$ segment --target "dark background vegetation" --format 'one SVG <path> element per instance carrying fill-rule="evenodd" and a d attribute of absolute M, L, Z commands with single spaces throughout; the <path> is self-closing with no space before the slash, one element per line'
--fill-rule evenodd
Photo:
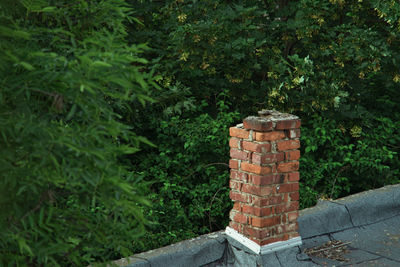
<path fill-rule="evenodd" d="M 228 196 L 228 128 L 263 108 L 274 109 L 295 114 L 302 118 L 301 196 L 301 208 L 313 206 L 319 198 L 336 198 L 365 190 L 399 182 L 400 166 L 398 153 L 400 149 L 400 4 L 396 1 L 363 0 L 231 1 L 191 0 L 140 1 L 130 0 L 89 1 L 41 0 L 0 0 L 0 226 L 0 266 L 82 266 L 96 262 L 103 262 L 224 228 L 228 222 L 228 213 L 232 204 Z"/>

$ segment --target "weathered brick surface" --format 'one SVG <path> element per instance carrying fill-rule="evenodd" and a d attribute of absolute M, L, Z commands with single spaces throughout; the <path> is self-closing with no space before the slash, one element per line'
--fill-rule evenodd
<path fill-rule="evenodd" d="M 238 169 L 239 164 L 238 160 L 231 159 L 229 162 L 229 167 L 232 169 Z"/>
<path fill-rule="evenodd" d="M 229 146 L 232 148 L 240 148 L 239 145 L 240 145 L 240 141 L 241 139 L 233 137 L 231 137 L 229 141 Z"/>
<path fill-rule="evenodd" d="M 298 191 L 296 192 L 290 193 L 289 196 L 291 201 L 298 201 L 299 199 L 299 193 Z"/>
<path fill-rule="evenodd" d="M 255 206 L 243 205 L 242 208 L 242 212 L 247 214 L 254 215 L 261 217 L 272 215 L 273 209 L 272 207 L 259 207 Z"/>
<path fill-rule="evenodd" d="M 289 223 L 287 224 L 281 225 L 276 228 L 277 229 L 276 232 L 278 234 L 283 234 L 292 232 L 297 231 L 297 227 L 296 223 Z"/>
<path fill-rule="evenodd" d="M 268 121 L 259 117 L 258 117 L 250 116 L 252 117 L 248 117 L 243 120 L 243 125 L 245 129 L 249 129 L 259 131 L 268 131 L 272 130 L 273 124 L 271 121 Z"/>
<path fill-rule="evenodd" d="M 246 150 L 261 153 L 266 153 L 271 151 L 271 144 L 267 143 L 256 143 L 248 141 L 244 141 L 243 140 L 242 145 L 243 150 Z"/>
<path fill-rule="evenodd" d="M 287 132 L 287 137 L 291 139 L 300 138 L 301 132 L 301 130 L 299 129 L 292 129 L 290 130 L 286 130 Z"/>
<path fill-rule="evenodd" d="M 253 153 L 251 159 L 252 157 L 252 163 L 259 164 L 266 164 L 278 162 L 283 161 L 285 157 L 285 154 L 281 152 L 282 153 L 271 153 L 263 154 Z"/>
<path fill-rule="evenodd" d="M 291 222 L 296 222 L 296 221 L 299 216 L 299 212 L 297 211 L 293 212 L 288 213 L 288 221 Z"/>
<path fill-rule="evenodd" d="M 248 180 L 249 183 L 259 186 L 275 184 L 282 183 L 284 180 L 284 176 L 279 174 L 271 174 L 269 175 L 262 175 L 264 176 L 258 175 L 249 175 Z"/>
<path fill-rule="evenodd" d="M 300 148 L 300 141 L 298 140 L 284 140 L 286 141 L 281 141 L 277 142 L 277 149 L 278 151 L 282 151 L 296 149 Z"/>
<path fill-rule="evenodd" d="M 272 110 L 264 113 L 266 117 L 248 117 L 243 122 L 243 128 L 238 126 L 230 128 L 231 139 L 229 141 L 231 159 L 229 163 L 231 169 L 230 176 L 230 197 L 234 203 L 230 216 L 230 226 L 237 231 L 260 245 L 265 245 L 299 236 L 297 232 L 298 226 L 297 222 L 299 203 L 299 183 L 300 176 L 298 171 L 300 154 L 300 120 L 295 116 L 284 114 L 280 115 Z M 278 116 L 279 120 L 270 120 L 271 116 Z"/>
<path fill-rule="evenodd" d="M 282 195 L 274 195 L 276 196 L 263 197 L 253 196 L 250 198 L 248 203 L 253 204 L 251 205 L 262 207 L 272 205 L 276 205 L 282 203 L 283 199 Z"/>
<path fill-rule="evenodd" d="M 245 224 L 248 222 L 248 218 L 246 216 L 239 212 L 235 213 L 234 214 L 232 220 L 238 223 Z"/>
<path fill-rule="evenodd" d="M 286 174 L 286 178 L 287 176 L 286 180 L 289 182 L 295 182 L 299 181 L 300 177 L 300 176 L 299 172 L 294 172 Z"/>
<path fill-rule="evenodd" d="M 297 201 L 292 201 L 290 202 L 284 203 L 280 205 L 275 207 L 275 214 L 279 214 L 284 213 L 296 211 L 298 210 L 299 205 Z"/>
<path fill-rule="evenodd" d="M 240 188 L 242 192 L 258 196 L 269 196 L 275 192 L 275 188 L 270 186 L 258 186 L 250 184 L 242 184 L 244 185 Z"/>
<path fill-rule="evenodd" d="M 246 152 L 241 150 L 232 148 L 230 151 L 230 156 L 232 159 L 245 160 L 249 160 L 251 157 L 251 153 Z"/>
<path fill-rule="evenodd" d="M 268 174 L 272 172 L 272 168 L 268 166 L 262 166 L 254 164 L 251 164 L 246 162 L 242 162 L 241 165 L 241 170 L 257 174 L 262 174 L 260 175 Z"/>
<path fill-rule="evenodd" d="M 236 180 L 230 180 L 230 188 L 238 191 L 241 191 L 243 183 L 235 181 Z"/>
<path fill-rule="evenodd" d="M 255 137 L 254 137 L 256 141 L 274 141 L 284 139 L 286 136 L 284 131 L 272 131 L 270 132 L 255 132 Z"/>
<path fill-rule="evenodd" d="M 277 167 L 277 171 L 281 173 L 296 171 L 299 169 L 299 162 L 297 161 L 295 162 L 291 162 L 279 163 Z"/>
<path fill-rule="evenodd" d="M 230 199 L 234 201 L 238 201 L 240 202 L 247 203 L 249 199 L 249 197 L 248 196 L 241 193 L 242 192 L 232 191 L 231 189 L 230 194 Z"/>
<path fill-rule="evenodd" d="M 278 187 L 280 188 L 276 190 L 280 193 L 295 192 L 299 190 L 299 183 L 292 183 L 288 184 L 283 184 Z"/>
<path fill-rule="evenodd" d="M 231 170 L 230 177 L 231 179 L 238 180 L 245 182 L 249 181 L 248 180 L 248 175 L 247 173 L 239 172 L 241 171 Z"/>
<path fill-rule="evenodd" d="M 248 139 L 249 137 L 249 133 L 251 133 L 247 130 L 236 127 L 231 127 L 230 130 L 230 135 L 231 137 L 235 137 L 244 139 Z"/>
<path fill-rule="evenodd" d="M 251 217 L 249 218 L 250 222 L 251 225 L 257 227 L 269 227 L 277 225 L 281 223 L 281 217 L 279 216 L 275 216 L 273 217 Z"/>
<path fill-rule="evenodd" d="M 269 229 L 258 228 L 249 226 L 245 226 L 243 230 L 243 233 L 248 236 L 251 236 L 259 240 L 267 238 L 274 234 L 274 232 L 273 232 Z"/>
<path fill-rule="evenodd" d="M 299 160 L 300 156 L 300 150 L 293 150 L 295 151 L 291 151 L 285 152 L 285 160 L 291 161 L 295 160 Z"/>

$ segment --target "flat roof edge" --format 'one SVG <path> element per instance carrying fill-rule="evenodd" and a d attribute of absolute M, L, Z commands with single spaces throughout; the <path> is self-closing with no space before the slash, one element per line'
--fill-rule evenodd
<path fill-rule="evenodd" d="M 300 235 L 305 238 L 340 231 L 350 228 L 375 223 L 395 216 L 400 214 L 400 184 L 390 185 L 377 189 L 366 191 L 359 193 L 335 200 L 326 200 L 318 202 L 316 206 L 309 208 L 300 211 L 300 216 L 298 219 Z"/>
<path fill-rule="evenodd" d="M 341 231 L 355 227 L 375 223 L 396 216 L 400 215 L 400 184 L 382 187 L 378 189 L 366 191 L 335 200 L 327 201 L 320 201 L 316 206 L 302 210 L 298 219 L 300 237 L 304 239 L 312 237 Z M 136 267 L 175 266 L 224 266 L 223 261 L 226 256 L 227 251 L 231 250 L 235 257 L 245 262 L 254 262 L 262 260 L 254 251 L 246 251 L 232 240 L 228 239 L 227 235 L 222 231 L 218 231 L 164 247 L 148 251 L 115 261 L 116 266 Z M 236 251 L 234 247 L 240 247 Z"/>
<path fill-rule="evenodd" d="M 219 231 L 186 240 L 164 247 L 148 251 L 112 262 L 117 266 L 134 267 L 167 266 L 202 266 L 221 260 L 225 251 L 227 245 L 226 242 L 226 236 L 223 231 Z"/>

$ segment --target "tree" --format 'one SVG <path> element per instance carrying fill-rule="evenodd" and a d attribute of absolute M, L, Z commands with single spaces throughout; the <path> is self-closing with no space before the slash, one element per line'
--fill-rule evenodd
<path fill-rule="evenodd" d="M 100 1 L 30 0 L 13 1 L 1 0 L 0 12 L 0 193 L 0 265 L 11 266 L 83 266 L 93 262 L 110 260 L 131 254 L 134 242 L 143 232 L 146 221 L 142 214 L 142 205 L 149 205 L 141 193 L 142 185 L 133 174 L 130 166 L 124 162 L 124 155 L 135 153 L 140 142 L 150 143 L 144 138 L 136 135 L 131 126 L 121 120 L 121 112 L 129 111 L 134 114 L 138 107 L 152 100 L 148 95 L 149 88 L 155 85 L 152 74 L 144 70 L 146 60 L 140 56 L 146 45 L 128 45 L 126 39 L 126 25 L 136 20 L 131 16 L 131 9 L 121 0 Z"/>
<path fill-rule="evenodd" d="M 136 24 L 129 28 L 132 39 L 150 43 L 152 47 L 145 55 L 151 62 L 150 66 L 162 77 L 158 80 L 164 89 L 153 93 L 161 105 L 148 108 L 145 115 L 133 122 L 142 133 L 150 134 L 158 147 L 145 150 L 141 157 L 143 161 L 134 160 L 137 169 L 145 179 L 159 179 L 152 187 L 156 209 L 148 211 L 162 223 L 148 234 L 156 240 L 167 240 L 163 244 L 192 235 L 226 227 L 221 218 L 227 218 L 230 207 L 220 203 L 230 203 L 228 195 L 220 191 L 216 194 L 215 188 L 228 188 L 228 169 L 212 163 L 227 162 L 229 152 L 222 149 L 221 144 L 228 139 L 228 132 L 222 123 L 239 123 L 241 118 L 254 114 L 262 108 L 275 109 L 296 114 L 302 118 L 301 192 L 300 197 L 301 207 L 313 206 L 319 198 L 335 198 L 388 184 L 399 182 L 400 170 L 399 151 L 400 137 L 400 75 L 396 68 L 400 59 L 399 3 L 395 1 L 366 0 L 360 1 L 331 0 L 197 1 L 174 0 L 143 2 L 130 0 L 143 24 Z M 226 214 L 213 214 L 198 207 L 211 207 Z M 168 218 L 179 218 L 180 224 Z M 207 145 L 200 145 L 207 139 Z M 221 112 L 221 106 L 227 107 Z"/>

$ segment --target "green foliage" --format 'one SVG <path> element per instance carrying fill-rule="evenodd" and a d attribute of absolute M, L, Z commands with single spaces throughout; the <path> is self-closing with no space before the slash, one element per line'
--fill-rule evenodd
<path fill-rule="evenodd" d="M 131 22 L 130 10 L 122 0 L 104 1 L 51 1 L 41 0 L 8 1 L 2 0 L 0 9 L 0 177 L 0 266 L 84 266 L 97 261 L 105 261 L 132 254 L 134 241 L 142 234 L 146 220 L 141 212 L 142 206 L 150 204 L 140 192 L 144 190 L 129 166 L 123 163 L 124 157 L 137 151 L 140 142 L 147 141 L 133 133 L 132 127 L 121 121 L 121 111 L 135 112 L 134 108 L 151 100 L 148 95 L 149 85 L 153 84 L 152 75 L 144 70 L 145 59 L 139 55 L 146 47 L 142 45 L 126 45 L 126 23 Z"/>
<path fill-rule="evenodd" d="M 229 103 L 222 92 L 218 97 L 218 111 L 215 118 L 201 111 L 207 106 L 205 100 L 201 105 L 185 113 L 181 112 L 172 115 L 154 116 L 157 110 L 147 109 L 153 116 L 145 117 L 150 121 L 142 121 L 139 128 L 143 129 L 147 127 L 154 134 L 151 138 L 157 146 L 156 148 L 146 147 L 132 159 L 144 180 L 152 183 L 149 198 L 153 204 L 151 208 L 145 209 L 145 213 L 154 223 L 148 227 L 148 232 L 143 238 L 138 251 L 159 247 L 178 241 L 220 229 L 227 224 L 229 219 L 226 215 L 231 208 L 232 204 L 229 198 L 229 188 L 227 184 L 229 180 L 228 164 L 229 154 L 228 137 L 229 133 L 228 129 L 238 118 L 238 113 L 227 111 Z M 200 116 L 195 117 L 199 112 Z"/>
<path fill-rule="evenodd" d="M 152 248 L 225 227 L 232 204 L 228 196 L 228 128 L 263 107 L 293 113 L 302 117 L 301 207 L 311 206 L 320 198 L 334 198 L 399 181 L 400 74 L 397 67 L 400 61 L 399 4 L 395 1 L 365 0 L 360 1 L 328 0 L 187 1 L 183 0 L 149 1 L 124 1 L 2 0 L 0 12 L 0 122 L 1 144 L 0 169 L 1 223 L 0 246 L 6 262 L 18 265 L 82 265 Z M 153 222 L 147 226 L 148 232 L 141 237 L 145 217 Z M 154 205 L 146 206 L 141 194 L 146 194 Z M 150 48 L 144 45 L 127 45 L 127 39 L 132 44 L 147 43 Z M 151 105 L 142 104 L 157 101 Z"/>
<path fill-rule="evenodd" d="M 209 159 L 209 153 L 202 154 L 204 138 L 209 135 L 201 135 L 188 143 L 181 139 L 185 136 L 168 129 L 163 136 L 157 133 L 164 127 L 156 123 L 148 123 L 153 117 L 168 114 L 168 121 L 190 133 L 196 132 L 198 127 L 191 123 L 207 115 L 218 120 L 220 113 L 218 109 L 219 94 L 224 94 L 229 103 L 226 113 L 230 111 L 239 112 L 239 119 L 255 114 L 261 107 L 294 113 L 302 118 L 301 207 L 308 207 L 315 204 L 318 198 L 334 198 L 387 184 L 399 182 L 399 161 L 400 141 L 398 135 L 400 112 L 400 74 L 397 67 L 400 57 L 399 43 L 400 39 L 398 12 L 399 4 L 395 1 L 366 0 L 360 1 L 331 0 L 227 1 L 193 1 L 175 0 L 142 2 L 131 0 L 132 5 L 142 24 L 130 28 L 131 39 L 150 43 L 152 48 L 145 52 L 153 70 L 160 75 L 159 83 L 164 89 L 152 93 L 163 107 L 163 111 L 148 112 L 137 127 L 158 144 L 164 152 L 158 156 L 162 161 L 146 150 L 142 155 L 153 155 L 136 166 L 145 173 L 152 168 L 153 177 L 164 177 L 166 189 L 177 193 L 169 196 L 178 210 L 173 212 L 168 202 L 158 210 L 172 212 L 171 218 L 165 220 L 156 218 L 163 226 L 154 226 L 151 232 L 173 233 L 159 236 L 153 240 L 166 240 L 161 245 L 195 233 L 203 233 L 202 227 L 210 229 L 208 222 L 191 216 L 187 211 L 195 203 L 183 181 L 187 178 L 189 184 L 203 183 L 203 187 L 212 189 L 212 183 L 193 177 L 186 178 L 188 170 L 182 168 L 190 158 L 195 158 L 190 163 L 190 169 L 198 170 Z M 179 221 L 181 235 L 169 231 L 175 227 L 175 218 L 186 218 Z M 212 162 L 227 162 L 227 157 L 217 153 Z M 166 194 L 159 185 L 152 188 L 157 197 Z M 225 169 L 216 167 L 214 176 L 227 175 Z M 183 150 L 186 143 L 188 149 L 183 153 L 173 152 L 178 148 Z M 212 129 L 214 121 L 203 121 Z M 212 229 L 222 229 L 226 225 L 222 223 Z M 228 218 L 227 212 L 221 218 Z M 204 145 L 214 146 L 212 142 Z M 179 213 L 183 208 L 184 214 Z"/>
<path fill-rule="evenodd" d="M 301 175 L 302 182 L 300 191 L 302 208 L 314 205 L 318 198 L 337 198 L 348 194 L 399 182 L 400 168 L 398 153 L 398 148 L 392 145 L 400 143 L 399 130 L 399 123 L 386 118 L 377 118 L 368 125 L 348 127 L 340 122 L 315 116 L 303 128 L 303 136 L 301 140 L 305 152 L 300 161 L 302 170 Z"/>

